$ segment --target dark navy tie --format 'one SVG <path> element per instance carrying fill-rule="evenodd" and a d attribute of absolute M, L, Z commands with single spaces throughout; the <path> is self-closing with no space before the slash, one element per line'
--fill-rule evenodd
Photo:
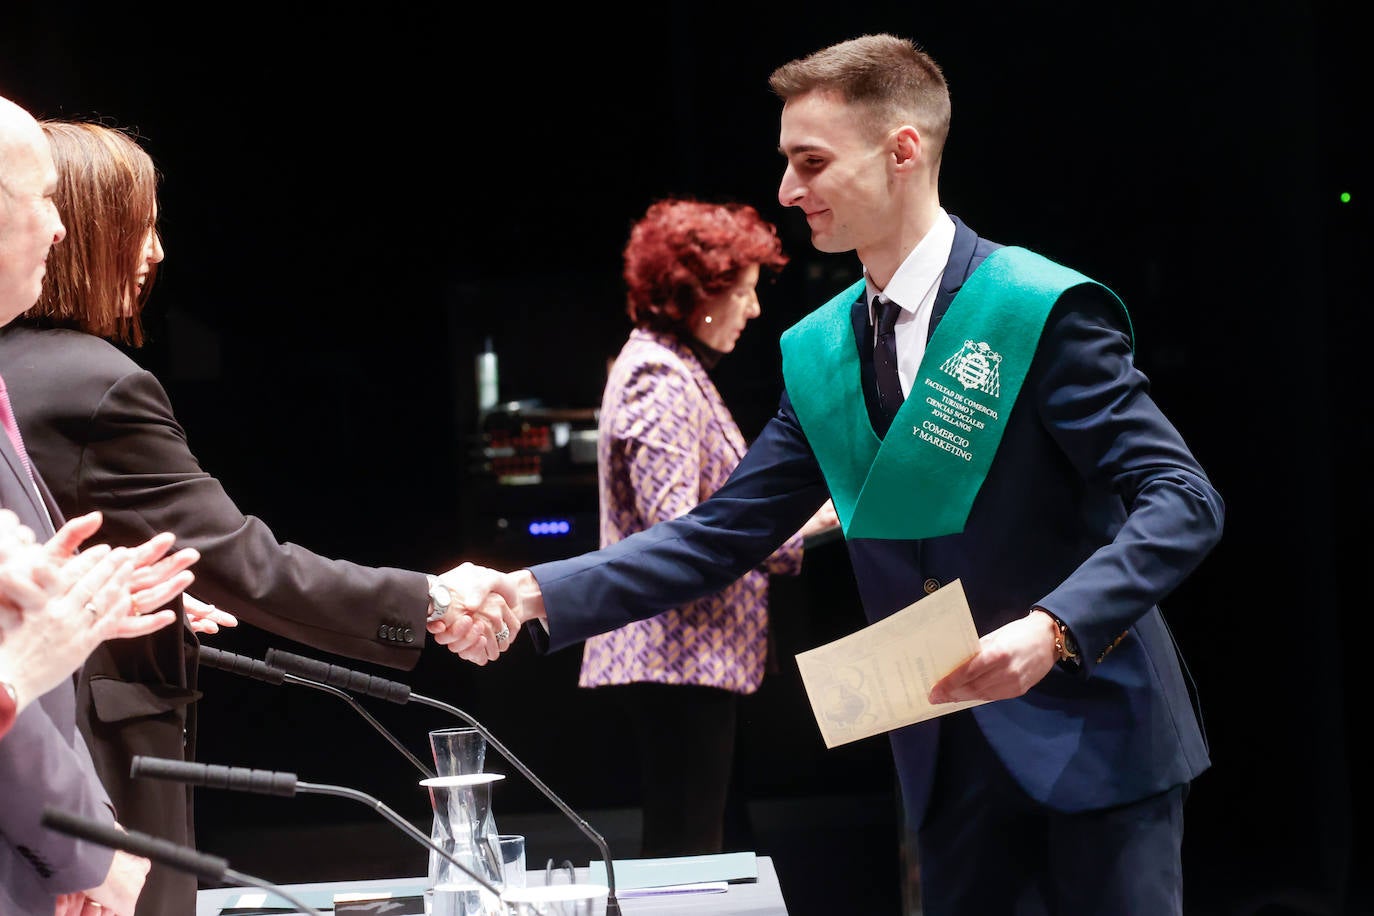
<path fill-rule="evenodd" d="M 901 308 L 895 302 L 883 301 L 876 295 L 873 300 L 876 334 L 874 353 L 874 365 L 879 404 L 884 420 L 883 428 L 877 432 L 884 436 L 903 400 L 898 371 L 894 327 Z"/>

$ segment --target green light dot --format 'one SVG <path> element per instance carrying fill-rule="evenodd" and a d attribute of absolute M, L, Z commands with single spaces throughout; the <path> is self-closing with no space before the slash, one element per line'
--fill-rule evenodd
<path fill-rule="evenodd" d="M 1340 195 L 1340 202 L 1347 204 L 1351 202 L 1351 194 L 1348 192 L 1342 192 Z"/>

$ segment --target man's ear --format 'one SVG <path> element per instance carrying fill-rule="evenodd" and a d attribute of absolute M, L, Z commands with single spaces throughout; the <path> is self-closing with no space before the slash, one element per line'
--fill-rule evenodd
<path fill-rule="evenodd" d="M 903 125 L 894 131 L 890 139 L 894 163 L 898 168 L 911 169 L 919 167 L 924 154 L 924 148 L 921 136 L 917 128 L 911 125 Z"/>

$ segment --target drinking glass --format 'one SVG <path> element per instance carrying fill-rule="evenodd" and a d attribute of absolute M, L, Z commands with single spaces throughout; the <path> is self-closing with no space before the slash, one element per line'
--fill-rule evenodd
<path fill-rule="evenodd" d="M 504 888 L 524 888 L 526 884 L 526 836 L 501 834 L 496 839 L 498 853 L 497 857 L 501 866 L 502 884 Z"/>

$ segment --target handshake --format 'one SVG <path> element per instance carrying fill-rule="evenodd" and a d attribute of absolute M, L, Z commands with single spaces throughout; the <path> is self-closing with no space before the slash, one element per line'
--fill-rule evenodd
<path fill-rule="evenodd" d="M 541 590 L 528 569 L 505 573 L 466 562 L 436 577 L 450 590 L 452 601 L 444 617 L 427 622 L 427 629 L 436 642 L 468 661 L 478 665 L 494 660 L 514 642 L 522 626 L 527 622 L 546 619 Z"/>

